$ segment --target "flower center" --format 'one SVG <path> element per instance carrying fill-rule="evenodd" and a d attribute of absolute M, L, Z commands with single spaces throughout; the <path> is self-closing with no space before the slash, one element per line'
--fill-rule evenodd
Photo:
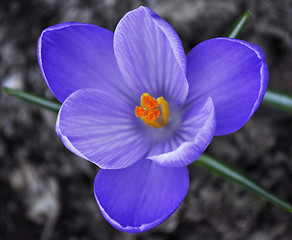
<path fill-rule="evenodd" d="M 147 126 L 150 126 L 156 128 L 160 128 L 164 126 L 165 126 L 168 121 L 169 115 L 169 110 L 167 101 L 162 97 L 157 98 L 156 100 L 148 93 L 144 93 L 141 97 L 141 107 L 136 105 L 135 112 L 136 117 L 140 117 Z"/>

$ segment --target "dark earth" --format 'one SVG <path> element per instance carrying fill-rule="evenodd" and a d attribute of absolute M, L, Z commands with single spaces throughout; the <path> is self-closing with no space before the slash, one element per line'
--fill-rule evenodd
<path fill-rule="evenodd" d="M 191 183 L 187 196 L 176 213 L 162 225 L 142 234 L 129 234 L 120 232 L 111 227 L 101 215 L 94 198 L 92 187 L 97 167 L 75 156 L 64 147 L 54 130 L 56 114 L 27 103 L 0 92 L 0 240 L 7 240 L 105 240 L 109 239 L 150 240 L 176 239 L 191 240 L 292 240 L 292 215 L 243 189 L 194 165 L 189 166 Z M 169 0 L 129 1 L 107 0 L 0 0 L 0 74 L 1 84 L 51 98 L 53 98 L 41 75 L 36 56 L 36 46 L 38 37 L 43 29 L 57 23 L 69 21 L 92 23 L 113 30 L 121 17 L 127 12 L 141 5 L 149 6 L 172 25 L 181 37 L 186 52 L 200 42 L 213 37 L 222 36 L 237 18 L 248 9 L 253 13 L 240 38 L 261 46 L 265 53 L 270 71 L 269 88 L 276 89 L 292 93 L 292 0 L 286 0 Z M 217 158 L 234 165 L 275 193 L 292 203 L 292 115 L 270 107 L 263 104 L 246 125 L 237 132 L 227 136 L 215 137 L 207 152 Z"/>

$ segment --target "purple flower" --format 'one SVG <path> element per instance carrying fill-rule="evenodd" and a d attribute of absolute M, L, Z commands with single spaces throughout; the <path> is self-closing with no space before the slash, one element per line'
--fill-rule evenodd
<path fill-rule="evenodd" d="M 189 181 L 187 166 L 198 158 L 205 150 L 214 136 L 232 133 L 242 127 L 257 109 L 265 93 L 268 81 L 268 71 L 263 52 L 259 47 L 241 40 L 226 38 L 217 38 L 208 40 L 194 47 L 186 57 L 180 40 L 173 28 L 147 7 L 141 7 L 126 14 L 118 24 L 114 33 L 94 25 L 79 23 L 65 23 L 50 27 L 43 31 L 38 41 L 38 59 L 43 76 L 52 92 L 63 104 L 59 112 L 56 125 L 56 132 L 68 149 L 77 155 L 94 163 L 101 168 L 95 179 L 94 190 L 97 203 L 103 215 L 111 225 L 120 230 L 133 233 L 145 231 L 158 225 L 167 219 L 178 207 L 188 191 Z"/>

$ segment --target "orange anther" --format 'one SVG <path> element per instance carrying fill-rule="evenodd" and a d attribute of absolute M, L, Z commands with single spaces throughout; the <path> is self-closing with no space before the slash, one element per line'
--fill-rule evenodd
<path fill-rule="evenodd" d="M 136 117 L 148 116 L 146 115 L 148 115 L 148 111 L 145 109 L 141 107 L 137 106 L 136 105 L 135 112 Z"/>
<path fill-rule="evenodd" d="M 156 98 L 151 97 L 149 93 L 144 93 L 141 97 L 141 107 L 137 106 L 136 105 L 135 112 L 136 117 L 146 117 L 146 119 L 145 120 L 150 123 L 156 120 L 159 116 L 160 115 L 159 104 L 155 99 Z"/>
<path fill-rule="evenodd" d="M 135 111 L 135 113 L 136 117 L 140 117 L 143 122 L 148 126 L 150 126 L 154 128 L 160 128 L 166 125 L 168 121 L 169 117 L 169 113 L 168 104 L 163 97 L 159 97 L 156 101 L 155 98 L 151 97 L 149 93 L 143 93 L 141 97 L 141 106 L 136 106 Z"/>
<path fill-rule="evenodd" d="M 144 105 L 144 107 L 150 110 L 150 109 L 154 109 L 159 107 L 159 103 L 154 99 L 156 98 L 151 97 L 150 94 L 146 93 L 142 95 L 141 100 L 141 105 Z"/>
<path fill-rule="evenodd" d="M 148 122 L 152 122 L 156 120 L 159 116 L 160 115 L 160 111 L 157 109 L 155 109 L 151 110 L 153 109 L 149 110 L 148 115 L 147 114 L 146 118 Z"/>

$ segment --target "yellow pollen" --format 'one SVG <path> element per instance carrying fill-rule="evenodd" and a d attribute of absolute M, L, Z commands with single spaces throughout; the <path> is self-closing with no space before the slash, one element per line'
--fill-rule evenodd
<path fill-rule="evenodd" d="M 143 93 L 141 97 L 141 107 L 136 105 L 135 112 L 136 117 L 140 117 L 147 126 L 150 126 L 156 128 L 160 128 L 166 125 L 167 121 L 168 123 L 169 113 L 168 104 L 163 97 L 160 97 L 155 100 L 149 93 Z"/>

